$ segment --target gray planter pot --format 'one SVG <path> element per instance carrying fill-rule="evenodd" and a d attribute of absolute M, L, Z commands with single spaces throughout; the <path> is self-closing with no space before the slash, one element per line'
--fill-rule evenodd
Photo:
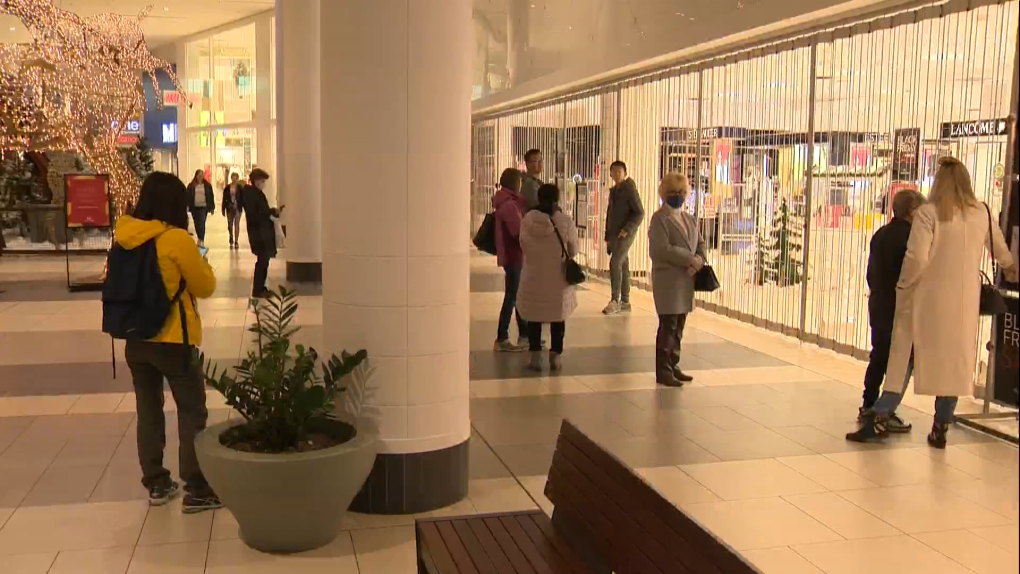
<path fill-rule="evenodd" d="M 330 543 L 339 532 L 345 512 L 365 481 L 374 464 L 377 448 L 374 438 L 360 433 L 344 444 L 314 452 L 289 454 L 261 454 L 241 452 L 222 446 L 219 436 L 233 424 L 228 422 L 210 426 L 196 437 L 196 449 L 201 469 L 209 483 L 239 523 L 242 540 L 251 547 L 264 552 L 289 553 L 311 550 Z M 345 422 L 331 420 L 323 423 L 350 428 Z"/>

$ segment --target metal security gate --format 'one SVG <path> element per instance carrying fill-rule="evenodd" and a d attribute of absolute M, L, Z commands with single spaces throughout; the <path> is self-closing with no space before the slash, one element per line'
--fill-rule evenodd
<path fill-rule="evenodd" d="M 659 206 L 656 188 L 663 174 L 674 170 L 687 176 L 693 189 L 687 208 L 697 215 L 723 289 L 698 298 L 702 307 L 844 353 L 864 356 L 870 344 L 867 308 L 866 266 L 871 235 L 891 217 L 891 196 L 901 189 L 914 188 L 927 195 L 940 157 L 951 154 L 968 165 L 977 195 L 998 213 L 1010 170 L 1006 166 L 1014 60 L 1017 51 L 1018 1 L 956 1 L 886 16 L 657 71 L 512 110 L 475 117 L 473 168 L 474 223 L 490 209 L 495 181 L 503 167 L 522 167 L 526 150 L 540 148 L 545 156 L 544 178 L 564 189 L 564 204 L 581 228 L 582 263 L 599 273 L 609 266 L 602 239 L 610 163 L 618 158 L 627 163 L 649 215 Z M 650 264 L 643 230 L 630 253 L 636 283 L 645 283 Z M 987 353 L 981 353 L 979 370 L 987 363 Z"/>

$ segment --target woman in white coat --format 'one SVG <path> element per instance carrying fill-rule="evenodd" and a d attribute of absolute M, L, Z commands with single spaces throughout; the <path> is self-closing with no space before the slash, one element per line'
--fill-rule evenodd
<path fill-rule="evenodd" d="M 979 319 L 980 273 L 986 247 L 993 252 L 997 263 L 1013 276 L 1015 266 L 1000 229 L 994 224 L 987 206 L 976 199 L 966 167 L 955 158 L 943 158 L 935 178 L 928 204 L 918 209 L 914 218 L 906 254 L 897 286 L 896 311 L 886 387 L 871 411 L 865 413 L 860 430 L 847 435 L 848 440 L 865 442 L 882 438 L 887 433 L 884 424 L 900 403 L 913 370 L 916 394 L 936 397 L 934 423 L 927 442 L 934 448 L 945 448 L 947 428 L 953 421 L 958 397 L 972 395 Z"/>
<path fill-rule="evenodd" d="M 549 323 L 552 337 L 549 355 L 550 371 L 559 371 L 565 333 L 565 321 L 577 307 L 575 287 L 567 283 L 564 268 L 565 257 L 575 257 L 578 251 L 578 236 L 576 228 L 571 218 L 559 209 L 560 191 L 556 185 L 546 184 L 538 189 L 538 206 L 526 214 L 521 225 L 520 242 L 525 257 L 517 303 L 517 308 L 523 319 L 527 320 L 530 355 L 529 370 L 542 371 L 542 323 Z"/>

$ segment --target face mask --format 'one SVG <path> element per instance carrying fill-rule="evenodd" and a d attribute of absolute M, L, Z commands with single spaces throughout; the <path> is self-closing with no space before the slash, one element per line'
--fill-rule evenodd
<path fill-rule="evenodd" d="M 266 180 L 262 180 L 255 183 L 255 187 L 260 190 L 264 190 L 266 186 Z"/>
<path fill-rule="evenodd" d="M 664 199 L 665 203 L 671 207 L 675 209 L 679 209 L 682 204 L 682 197 L 674 195 L 673 196 L 669 196 Z"/>

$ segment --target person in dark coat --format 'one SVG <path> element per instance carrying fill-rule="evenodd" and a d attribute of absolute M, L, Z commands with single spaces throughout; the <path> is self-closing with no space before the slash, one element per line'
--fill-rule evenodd
<path fill-rule="evenodd" d="M 203 246 L 206 232 L 206 220 L 209 214 L 215 214 L 215 199 L 212 186 L 205 177 L 203 170 L 196 170 L 192 182 L 187 185 L 189 210 L 192 216 L 199 246 Z"/>
<path fill-rule="evenodd" d="M 609 266 L 611 283 L 611 300 L 602 312 L 607 315 L 614 315 L 618 313 L 631 310 L 630 289 L 629 251 L 636 237 L 636 232 L 644 219 L 644 210 L 637 187 L 632 178 L 628 177 L 626 164 L 618 160 L 612 163 L 610 169 L 611 178 L 615 184 L 610 190 L 605 223 L 605 239 L 607 251 L 611 258 Z"/>
<path fill-rule="evenodd" d="M 257 168 L 251 172 L 250 183 L 242 192 L 242 205 L 246 215 L 247 229 L 251 251 L 257 258 L 254 275 L 252 297 L 259 298 L 266 298 L 270 295 L 266 284 L 270 261 L 277 253 L 275 225 L 272 217 L 279 217 L 279 210 L 270 207 L 264 191 L 267 182 L 270 176 L 264 170 Z"/>
<path fill-rule="evenodd" d="M 858 417 L 873 407 L 879 396 L 889 361 L 896 305 L 896 289 L 906 252 L 911 229 L 911 222 L 916 211 L 926 200 L 916 190 L 898 190 L 892 201 L 894 218 L 874 234 L 871 240 L 866 279 L 870 290 L 869 305 L 869 316 L 872 333 L 872 349 L 869 363 L 864 380 L 863 402 Z M 893 414 L 887 424 L 887 429 L 892 432 L 908 432 L 912 426 Z"/>
<path fill-rule="evenodd" d="M 230 239 L 230 246 L 235 249 L 239 247 L 240 235 L 239 236 L 241 214 L 243 210 L 241 196 L 244 186 L 239 180 L 239 175 L 233 172 L 230 177 L 230 183 L 224 188 L 221 201 L 222 214 L 227 220 L 228 231 Z"/>

